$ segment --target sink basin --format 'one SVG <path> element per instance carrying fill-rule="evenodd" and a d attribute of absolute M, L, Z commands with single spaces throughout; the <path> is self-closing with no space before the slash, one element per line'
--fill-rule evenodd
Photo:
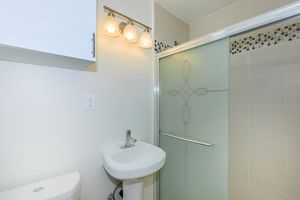
<path fill-rule="evenodd" d="M 165 163 L 166 153 L 161 149 L 155 146 L 139 141 L 135 143 L 135 146 L 129 148 L 123 149 L 120 147 L 124 145 L 124 143 L 115 144 L 108 147 L 103 151 L 102 155 L 103 165 L 107 172 L 112 176 L 117 179 L 121 180 L 125 180 L 141 178 L 152 174 L 156 172 L 162 168 Z"/>

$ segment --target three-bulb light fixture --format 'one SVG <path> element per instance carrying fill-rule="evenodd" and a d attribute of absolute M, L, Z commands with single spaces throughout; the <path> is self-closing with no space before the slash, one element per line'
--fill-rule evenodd
<path fill-rule="evenodd" d="M 152 48 L 153 44 L 153 39 L 151 33 L 150 34 L 151 29 L 150 27 L 143 24 L 114 10 L 106 6 L 104 6 L 104 10 L 109 12 L 108 13 L 108 14 L 104 21 L 104 30 L 106 35 L 112 37 L 117 37 L 121 35 L 122 35 L 125 41 L 132 44 L 139 42 L 139 46 L 143 48 Z M 134 25 L 138 25 L 144 28 L 144 31 L 138 39 L 138 35 L 137 30 L 136 30 Z M 126 19 L 127 23 L 124 22 L 118 23 L 116 19 L 116 15 Z"/>

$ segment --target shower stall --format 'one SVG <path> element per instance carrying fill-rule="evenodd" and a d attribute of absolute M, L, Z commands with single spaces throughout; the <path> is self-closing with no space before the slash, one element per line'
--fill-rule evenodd
<path fill-rule="evenodd" d="M 262 24 L 253 25 L 227 35 L 222 32 L 217 33 L 199 44 L 189 44 L 175 52 L 171 51 L 159 55 L 157 69 L 157 141 L 160 147 L 166 151 L 167 155 L 166 165 L 159 174 L 158 195 L 158 200 L 300 200 L 300 18 L 289 13 L 279 19 Z"/>

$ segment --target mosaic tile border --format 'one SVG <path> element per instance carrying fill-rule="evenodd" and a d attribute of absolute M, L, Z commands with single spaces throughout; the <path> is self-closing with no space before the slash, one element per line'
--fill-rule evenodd
<path fill-rule="evenodd" d="M 298 39 L 300 39 L 300 19 L 296 20 L 298 21 L 292 20 L 294 21 L 287 21 L 287 22 L 274 25 L 268 28 L 259 29 L 259 30 L 246 34 L 242 36 L 238 36 L 232 39 L 230 43 L 230 54 L 236 54 L 247 51 L 251 51 L 259 48 L 266 47 L 279 44 L 284 42 L 291 41 Z"/>
<path fill-rule="evenodd" d="M 158 53 L 159 53 L 166 50 L 170 48 L 172 48 L 172 46 L 164 43 L 160 41 L 156 40 L 155 39 L 154 45 L 155 43 L 155 52 Z"/>

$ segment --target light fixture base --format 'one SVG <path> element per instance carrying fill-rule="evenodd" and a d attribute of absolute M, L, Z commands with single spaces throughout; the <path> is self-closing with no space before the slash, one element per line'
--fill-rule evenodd
<path fill-rule="evenodd" d="M 128 23 L 122 22 L 119 24 L 119 30 L 122 35 L 123 33 L 125 28 L 127 24 Z"/>

